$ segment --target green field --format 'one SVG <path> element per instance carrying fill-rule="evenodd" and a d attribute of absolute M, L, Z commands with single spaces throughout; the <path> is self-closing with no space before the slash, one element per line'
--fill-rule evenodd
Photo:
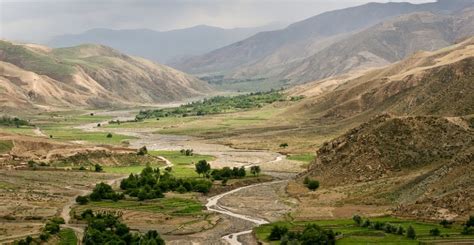
<path fill-rule="evenodd" d="M 201 214 L 203 209 L 202 204 L 196 200 L 174 197 L 168 198 L 156 199 L 145 201 L 123 200 L 116 202 L 110 201 L 92 202 L 88 204 L 80 207 L 89 208 L 103 208 L 120 209 L 142 211 L 146 212 L 159 213 L 163 213 L 171 215 L 192 215 Z"/>
<path fill-rule="evenodd" d="M 215 159 L 213 156 L 206 155 L 194 154 L 191 156 L 186 156 L 178 151 L 153 151 L 149 154 L 157 156 L 161 156 L 171 161 L 174 165 L 171 172 L 175 177 L 180 178 L 196 178 L 200 176 L 195 172 L 195 168 L 194 164 L 201 160 L 211 161 Z"/>
<path fill-rule="evenodd" d="M 307 153 L 303 153 L 305 154 L 293 154 L 288 156 L 287 159 L 292 160 L 303 162 L 306 166 L 307 165 L 312 161 L 314 160 L 315 156 L 315 154 Z"/>
<path fill-rule="evenodd" d="M 392 217 L 381 217 L 377 218 L 370 218 L 370 221 L 375 222 L 375 221 L 386 222 L 396 226 L 400 225 L 407 229 L 410 225 L 416 230 L 417 239 L 413 240 L 409 239 L 405 236 L 393 234 L 389 234 L 379 230 L 375 230 L 363 227 L 356 226 L 352 219 L 330 220 L 315 221 L 295 222 L 277 222 L 261 226 L 254 229 L 257 237 L 261 241 L 270 242 L 266 239 L 270 233 L 271 229 L 274 225 L 286 226 L 290 230 L 299 230 L 303 229 L 305 225 L 310 223 L 315 224 L 327 229 L 332 229 L 333 231 L 342 233 L 343 238 L 337 240 L 337 244 L 419 244 L 419 242 L 427 242 L 437 240 L 443 241 L 444 240 L 448 241 L 457 240 L 464 241 L 466 240 L 474 242 L 474 235 L 467 236 L 460 234 L 462 229 L 461 225 L 454 225 L 450 228 L 445 228 L 436 223 L 427 223 L 408 220 L 404 220 Z M 441 236 L 437 237 L 430 236 L 429 231 L 434 228 L 438 228 L 441 232 Z M 279 241 L 270 243 L 273 244 L 279 244 Z"/>
<path fill-rule="evenodd" d="M 9 152 L 13 147 L 13 142 L 10 140 L 0 140 L 0 154 L 4 154 Z"/>
<path fill-rule="evenodd" d="M 135 165 L 131 166 L 103 166 L 103 167 L 104 172 L 111 173 L 122 174 L 126 174 L 135 173 L 133 174 L 139 173 L 147 166 L 145 165 Z M 161 167 L 161 164 L 160 166 L 156 165 L 149 165 L 152 167 Z"/>
<path fill-rule="evenodd" d="M 69 245 L 78 244 L 78 241 L 76 236 L 73 230 L 69 228 L 65 228 L 67 229 L 61 229 L 59 233 L 59 239 L 60 239 L 58 244 L 61 245 Z"/>

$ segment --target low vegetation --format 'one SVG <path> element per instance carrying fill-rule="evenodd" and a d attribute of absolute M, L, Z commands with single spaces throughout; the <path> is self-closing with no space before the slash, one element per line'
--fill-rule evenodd
<path fill-rule="evenodd" d="M 471 219 L 462 224 L 452 223 L 448 229 L 439 224 L 408 220 L 404 220 L 391 217 L 377 217 L 368 219 L 356 215 L 351 219 L 326 220 L 314 221 L 300 221 L 292 222 L 282 221 L 260 226 L 254 229 L 257 237 L 261 241 L 267 242 L 271 244 L 294 244 L 291 242 L 285 243 L 295 238 L 293 232 L 297 233 L 303 231 L 309 225 L 318 225 L 320 229 L 328 231 L 332 230 L 336 238 L 338 244 L 418 244 L 435 240 L 441 244 L 444 240 L 452 242 L 455 241 L 473 241 L 474 235 L 463 234 L 463 231 Z M 302 244 L 300 239 L 298 244 Z M 309 243 L 313 245 L 319 243 Z"/>
<path fill-rule="evenodd" d="M 239 111 L 262 107 L 264 105 L 273 103 L 277 101 L 282 101 L 286 99 L 284 95 L 281 92 L 272 90 L 268 92 L 258 92 L 230 97 L 218 96 L 191 103 L 174 108 L 170 108 L 151 110 L 143 110 L 135 117 L 139 120 L 150 118 L 177 117 L 199 116 Z"/>
<path fill-rule="evenodd" d="M 120 221 L 121 213 L 105 212 L 94 213 L 88 212 L 83 216 L 87 223 L 83 239 L 83 243 L 87 245 L 100 244 L 149 244 L 164 245 L 165 243 L 157 231 L 151 230 L 144 234 L 130 232 L 130 228 L 125 224 Z"/>

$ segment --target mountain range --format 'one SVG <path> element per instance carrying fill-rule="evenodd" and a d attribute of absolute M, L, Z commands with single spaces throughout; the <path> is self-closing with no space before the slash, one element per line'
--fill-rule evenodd
<path fill-rule="evenodd" d="M 208 53 L 170 64 L 178 69 L 197 75 L 219 75 L 232 82 L 253 80 L 262 81 L 270 81 L 275 87 L 307 82 L 345 73 L 352 70 L 386 65 L 404 58 L 418 50 L 433 50 L 450 45 L 457 39 L 472 35 L 474 23 L 472 18 L 474 2 L 467 0 L 441 0 L 434 3 L 417 4 L 403 3 L 372 3 L 345 9 L 327 12 L 293 24 L 284 29 L 259 33 L 246 39 Z"/>
<path fill-rule="evenodd" d="M 205 25 L 201 25 L 188 28 L 168 31 L 158 31 L 147 29 L 140 29 L 118 30 L 99 28 L 93 29 L 77 34 L 68 34 L 54 37 L 45 44 L 52 47 L 67 47 L 91 43 L 105 45 L 127 54 L 138 56 L 162 63 L 166 63 L 178 60 L 187 57 L 202 54 L 246 38 L 262 31 L 270 30 L 280 28 L 281 24 L 274 23 L 268 25 L 257 27 L 227 29 Z"/>
<path fill-rule="evenodd" d="M 204 95 L 212 91 L 206 82 L 166 66 L 149 61 L 142 58 L 128 56 L 106 46 L 89 44 L 66 48 L 53 49 L 43 46 L 28 44 L 18 44 L 6 41 L 0 41 L 0 101 L 2 111 L 22 109 L 75 108 L 79 107 L 88 108 L 115 108 L 125 106 L 162 103 L 181 100 Z"/>

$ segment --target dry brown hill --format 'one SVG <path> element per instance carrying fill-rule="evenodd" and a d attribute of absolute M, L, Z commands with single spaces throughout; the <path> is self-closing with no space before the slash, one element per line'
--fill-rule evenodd
<path fill-rule="evenodd" d="M 11 110 L 15 108 L 54 107 L 115 107 L 139 104 L 149 104 L 176 101 L 196 96 L 201 96 L 211 91 L 210 87 L 206 83 L 186 74 L 165 66 L 143 59 L 124 55 L 108 47 L 97 45 L 84 45 L 68 48 L 51 49 L 43 46 L 17 44 L 5 41 L 0 41 L 0 94 L 2 110 Z"/>
<path fill-rule="evenodd" d="M 327 121 L 338 121 L 356 117 L 360 117 L 361 122 L 380 113 L 389 112 L 398 115 L 425 115 L 458 116 L 474 114 L 474 87 L 472 82 L 474 78 L 474 38 L 470 38 L 457 44 L 434 52 L 419 52 L 402 61 L 381 69 L 368 71 L 364 75 L 354 78 L 349 76 L 347 80 L 343 77 L 325 80 L 302 86 L 302 89 L 295 88 L 291 90 L 293 94 L 304 94 L 309 97 L 294 107 L 289 109 L 297 112 L 302 117 Z M 323 94 L 319 92 L 322 88 L 327 88 Z M 313 87 L 315 88 L 312 93 L 308 93 Z"/>

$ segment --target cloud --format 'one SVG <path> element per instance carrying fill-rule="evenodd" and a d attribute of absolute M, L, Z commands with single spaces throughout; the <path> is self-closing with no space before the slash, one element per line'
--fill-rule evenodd
<path fill-rule="evenodd" d="M 94 28 L 131 29 L 144 28 L 158 30 L 168 30 L 193 26 L 203 24 L 227 28 L 265 25 L 272 22 L 290 23 L 330 10 L 352 6 L 368 2 L 367 0 L 135 0 L 30 0 L 0 0 L 0 37 L 6 39 L 37 42 L 42 42 L 53 36 L 68 33 L 77 33 Z M 415 3 L 428 2 L 428 1 L 409 1 Z"/>

